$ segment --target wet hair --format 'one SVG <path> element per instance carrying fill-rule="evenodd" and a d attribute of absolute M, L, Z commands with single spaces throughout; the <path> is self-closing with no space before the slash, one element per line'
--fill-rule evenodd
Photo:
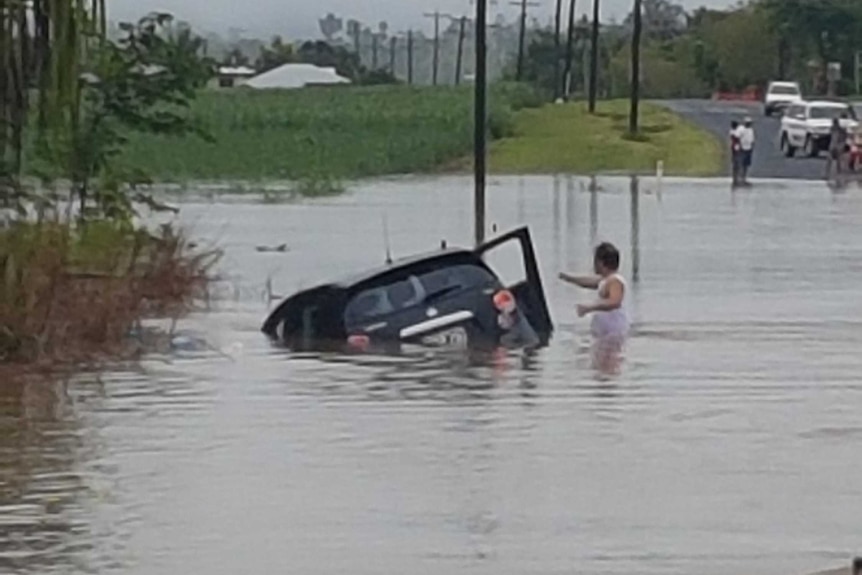
<path fill-rule="evenodd" d="M 612 243 L 604 242 L 597 247 L 595 251 L 594 260 L 595 264 L 601 263 L 603 266 L 612 271 L 618 271 L 620 264 L 620 255 L 618 250 Z"/>
<path fill-rule="evenodd" d="M 734 120 L 732 121 L 731 122 L 731 128 L 736 128 L 739 126 L 739 122 L 735 120 Z"/>

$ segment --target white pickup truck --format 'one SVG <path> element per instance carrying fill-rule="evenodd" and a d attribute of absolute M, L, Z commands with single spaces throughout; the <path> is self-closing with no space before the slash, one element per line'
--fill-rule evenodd
<path fill-rule="evenodd" d="M 810 157 L 816 157 L 820 152 L 828 149 L 831 138 L 831 128 L 834 120 L 838 119 L 841 126 L 850 132 L 857 130 L 859 126 L 859 122 L 853 106 L 842 102 L 825 100 L 821 101 L 800 102 L 792 104 L 788 107 L 781 121 L 780 146 L 783 153 L 788 157 L 793 157 L 798 149 L 802 150 L 804 154 Z"/>
<path fill-rule="evenodd" d="M 790 105 L 802 101 L 802 96 L 799 84 L 795 82 L 785 82 L 777 81 L 769 84 L 764 97 L 764 112 L 767 117 L 771 116 L 775 113 L 785 110 Z"/>

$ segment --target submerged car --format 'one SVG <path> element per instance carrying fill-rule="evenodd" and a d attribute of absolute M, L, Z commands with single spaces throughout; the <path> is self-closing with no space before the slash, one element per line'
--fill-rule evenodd
<path fill-rule="evenodd" d="M 475 249 L 457 249 L 442 247 L 436 252 L 393 262 L 379 269 L 302 291 L 288 298 L 275 309 L 263 325 L 262 331 L 272 339 L 295 350 L 343 347 L 366 349 L 399 347 L 404 344 L 437 345 L 463 345 L 469 347 L 540 347 L 547 344 L 554 331 L 529 230 L 524 227 L 501 236 Z M 487 262 L 488 256 L 504 246 L 515 246 L 519 252 L 519 280 L 512 285 L 505 285 Z"/>

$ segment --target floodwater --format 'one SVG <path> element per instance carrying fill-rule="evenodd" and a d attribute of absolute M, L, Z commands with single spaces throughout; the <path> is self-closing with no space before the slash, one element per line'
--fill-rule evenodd
<path fill-rule="evenodd" d="M 361 185 L 344 198 L 274 205 L 249 198 L 187 202 L 181 216 L 195 234 L 225 247 L 225 280 L 213 309 L 182 322 L 186 333 L 205 335 L 209 350 L 187 346 L 99 376 L 83 375 L 63 384 L 0 385 L 0 574 L 109 573 L 152 575 L 189 573 L 406 574 L 800 574 L 844 562 L 859 548 L 862 522 L 862 189 L 835 191 L 816 183 L 767 183 L 734 192 L 718 181 L 642 181 L 635 196 L 627 179 L 602 179 L 594 189 L 581 178 L 494 178 L 489 194 L 489 221 L 503 230 L 527 222 L 534 234 L 558 331 L 551 346 L 532 358 L 514 356 L 493 365 L 476 364 L 457 354 L 412 354 L 402 357 L 294 356 L 272 348 L 257 331 L 268 309 L 265 286 L 281 294 L 385 260 L 384 219 L 394 256 L 471 242 L 471 181 L 459 178 L 392 180 Z M 588 325 L 574 315 L 574 304 L 589 296 L 554 280 L 558 270 L 588 270 L 591 245 L 605 238 L 622 246 L 635 326 L 622 374 L 610 381 L 593 374 L 583 348 Z M 260 253 L 255 247 L 286 243 L 287 253 Z"/>

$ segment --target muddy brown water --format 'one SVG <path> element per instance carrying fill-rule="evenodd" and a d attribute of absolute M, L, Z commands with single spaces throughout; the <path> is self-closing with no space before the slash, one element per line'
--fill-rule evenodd
<path fill-rule="evenodd" d="M 558 331 L 551 346 L 534 357 L 512 356 L 494 364 L 472 362 L 461 354 L 412 352 L 400 357 L 297 356 L 272 348 L 257 331 L 267 311 L 265 284 L 282 293 L 384 261 L 383 219 L 386 214 L 394 256 L 432 249 L 445 237 L 451 244 L 468 244 L 472 238 L 470 180 L 458 178 L 392 180 L 363 184 L 343 198 L 271 205 L 248 197 L 187 201 L 180 216 L 195 234 L 225 247 L 225 279 L 212 310 L 191 316 L 181 327 L 192 341 L 133 365 L 59 384 L 0 385 L 0 572 L 9 574 L 106 573 L 153 575 L 180 573 L 424 574 L 699 573 L 718 575 L 805 573 L 844 563 L 859 548 L 862 513 L 862 189 L 831 190 L 820 184 L 766 182 L 733 194 L 723 181 L 691 181 L 643 182 L 633 197 L 628 179 L 604 179 L 594 194 L 584 179 L 538 177 L 493 179 L 489 195 L 490 221 L 503 229 L 527 222 L 533 230 Z M 591 371 L 583 349 L 588 326 L 572 310 L 587 295 L 554 281 L 558 270 L 585 270 L 591 246 L 603 238 L 623 247 L 635 328 L 622 375 L 608 382 Z M 285 253 L 257 252 L 258 245 L 289 245 Z"/>

